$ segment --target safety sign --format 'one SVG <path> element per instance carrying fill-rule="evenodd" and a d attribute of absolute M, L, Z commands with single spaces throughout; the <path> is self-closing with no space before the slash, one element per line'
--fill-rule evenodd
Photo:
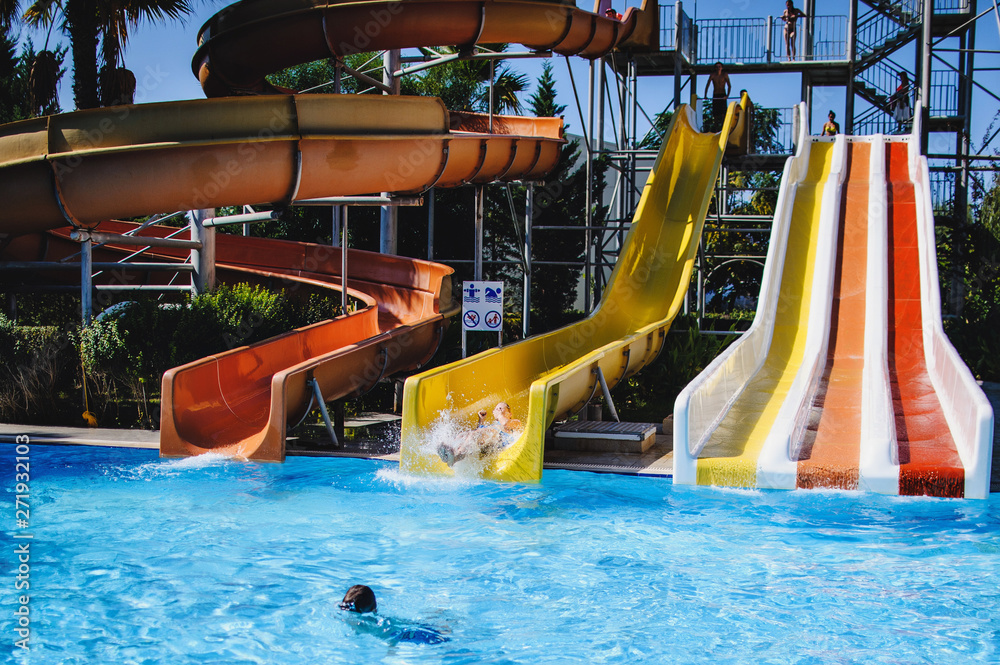
<path fill-rule="evenodd" d="M 463 330 L 470 331 L 498 331 L 502 328 L 503 320 L 503 283 L 499 281 L 464 281 L 463 286 Z"/>

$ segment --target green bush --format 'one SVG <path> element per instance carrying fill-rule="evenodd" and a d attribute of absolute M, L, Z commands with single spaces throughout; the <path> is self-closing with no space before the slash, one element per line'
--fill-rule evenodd
<path fill-rule="evenodd" d="M 65 411 L 73 403 L 75 391 L 78 387 L 79 363 L 75 331 L 71 329 L 63 330 L 54 326 L 20 326 L 0 313 L 0 420 L 8 422 L 41 423 L 72 423 L 72 415 L 60 418 L 54 415 Z"/>
<path fill-rule="evenodd" d="M 110 310 L 82 331 L 82 352 L 99 420 L 129 426 L 148 419 L 148 402 L 158 394 L 163 373 L 169 369 L 208 356 L 257 342 L 293 329 L 339 315 L 339 304 L 317 294 L 301 300 L 291 299 L 284 291 L 272 292 L 260 287 L 242 284 L 233 286 L 222 286 L 212 293 L 201 295 L 178 304 L 166 304 L 150 299 L 126 303 Z"/>
<path fill-rule="evenodd" d="M 945 320 L 945 329 L 949 338 L 976 378 L 985 381 L 1000 382 L 1000 356 L 997 352 L 1000 347 L 1000 313 L 980 319 Z"/>

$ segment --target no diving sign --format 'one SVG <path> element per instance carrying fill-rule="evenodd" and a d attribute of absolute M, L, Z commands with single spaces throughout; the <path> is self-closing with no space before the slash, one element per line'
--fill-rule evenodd
<path fill-rule="evenodd" d="M 462 318 L 463 330 L 468 331 L 488 331 L 497 332 L 501 330 L 503 322 L 503 283 L 499 281 L 464 281 L 463 286 L 463 314 Z"/>

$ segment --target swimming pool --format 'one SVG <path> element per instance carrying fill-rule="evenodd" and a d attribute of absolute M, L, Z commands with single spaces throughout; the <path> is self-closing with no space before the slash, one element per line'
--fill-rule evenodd
<path fill-rule="evenodd" d="M 161 462 L 154 451 L 31 446 L 31 663 L 308 663 L 835 662 L 900 663 L 997 661 L 1000 657 L 1000 502 L 888 497 L 839 492 L 764 492 L 681 487 L 662 480 L 547 470 L 539 486 L 406 478 L 392 464 L 350 459 L 291 458 L 283 465 L 245 464 L 210 457 Z M 398 622 L 433 626 L 451 639 L 443 644 L 393 644 L 353 628 L 336 607 L 346 588 L 359 581 L 376 589 L 381 613 Z M 13 574 L 8 572 L 3 601 L 9 616 L 16 604 Z M 3 550 L 14 552 L 13 521 L 8 518 Z M 8 468 L 13 469 L 14 446 L 2 446 Z M 7 488 L 13 518 L 13 470 Z"/>

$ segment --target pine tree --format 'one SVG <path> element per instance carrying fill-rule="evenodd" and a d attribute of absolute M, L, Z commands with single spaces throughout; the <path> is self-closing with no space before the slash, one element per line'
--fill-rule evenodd
<path fill-rule="evenodd" d="M 560 117 L 567 106 L 556 103 L 555 79 L 552 75 L 552 64 L 546 60 L 542 64 L 543 72 L 537 82 L 537 88 L 534 94 L 529 99 L 531 109 L 533 114 L 538 117 Z"/>

